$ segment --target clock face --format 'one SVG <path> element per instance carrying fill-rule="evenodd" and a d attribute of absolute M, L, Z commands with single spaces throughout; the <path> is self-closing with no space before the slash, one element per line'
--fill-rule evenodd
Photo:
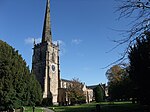
<path fill-rule="evenodd" d="M 50 66 L 52 67 L 52 71 L 55 72 L 55 65 Z"/>

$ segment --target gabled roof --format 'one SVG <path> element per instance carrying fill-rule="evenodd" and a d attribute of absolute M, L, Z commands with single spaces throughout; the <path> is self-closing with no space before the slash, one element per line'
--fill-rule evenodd
<path fill-rule="evenodd" d="M 61 79 L 61 81 L 68 82 L 72 83 L 71 82 L 73 81 L 65 79 Z"/>
<path fill-rule="evenodd" d="M 87 88 L 93 89 L 97 87 L 99 85 L 90 85 L 92 86 L 87 86 Z"/>

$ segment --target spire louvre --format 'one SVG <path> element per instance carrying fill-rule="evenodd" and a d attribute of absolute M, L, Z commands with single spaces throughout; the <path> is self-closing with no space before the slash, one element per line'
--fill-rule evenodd
<path fill-rule="evenodd" d="M 50 0 L 47 0 L 46 8 L 45 15 L 44 23 L 43 30 L 42 39 L 42 43 L 47 42 L 47 41 L 51 43 L 52 41 L 51 29 L 50 18 Z"/>

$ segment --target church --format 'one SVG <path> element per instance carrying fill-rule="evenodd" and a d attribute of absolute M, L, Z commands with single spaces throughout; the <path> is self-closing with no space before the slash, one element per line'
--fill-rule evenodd
<path fill-rule="evenodd" d="M 52 41 L 51 23 L 50 18 L 50 0 L 47 0 L 45 15 L 44 23 L 43 28 L 42 38 L 41 43 L 36 44 L 34 43 L 33 53 L 32 60 L 32 71 L 35 75 L 41 86 L 43 91 L 43 99 L 46 99 L 54 105 L 63 104 L 70 104 L 69 99 L 66 92 L 67 85 L 71 83 L 71 81 L 69 80 L 65 80 L 60 78 L 60 70 L 59 65 L 60 67 L 59 58 L 59 43 L 55 44 Z M 93 97 L 93 91 L 92 89 L 88 89 L 84 83 L 82 89 L 85 94 L 86 100 L 87 103 L 91 102 Z"/>

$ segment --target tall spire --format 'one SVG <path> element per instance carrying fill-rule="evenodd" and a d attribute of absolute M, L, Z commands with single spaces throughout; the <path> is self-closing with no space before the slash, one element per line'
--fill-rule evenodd
<path fill-rule="evenodd" d="M 47 0 L 46 10 L 45 13 L 45 17 L 43 29 L 42 39 L 42 43 L 47 42 L 45 41 L 52 42 L 51 28 L 50 21 L 50 0 Z"/>

